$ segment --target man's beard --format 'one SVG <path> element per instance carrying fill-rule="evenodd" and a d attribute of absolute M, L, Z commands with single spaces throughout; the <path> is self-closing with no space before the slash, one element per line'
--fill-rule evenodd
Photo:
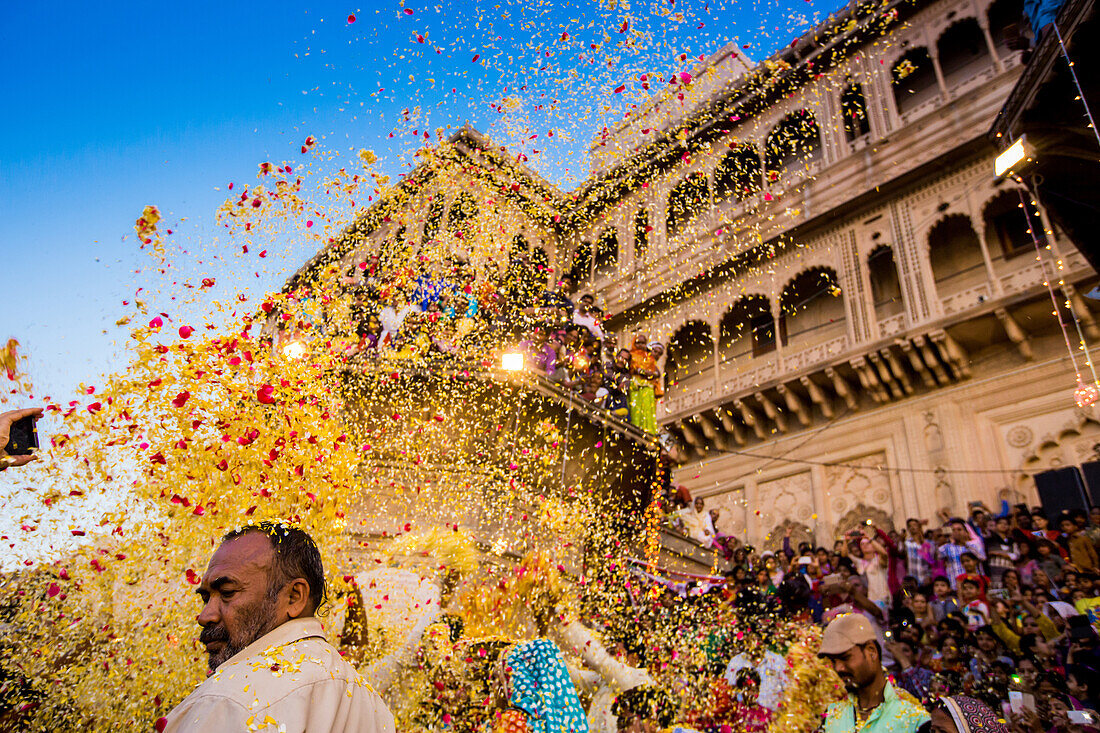
<path fill-rule="evenodd" d="M 874 681 L 874 675 L 867 675 L 863 680 L 853 672 L 850 676 L 842 676 L 841 681 L 847 691 L 852 694 L 856 694 L 862 689 Z"/>
<path fill-rule="evenodd" d="M 230 634 L 226 627 L 220 624 L 214 624 L 204 627 L 199 638 L 201 643 L 206 644 L 217 641 L 224 643 L 218 652 L 208 652 L 210 670 L 214 670 L 265 634 L 274 626 L 275 614 L 274 598 L 268 594 L 250 606 L 243 608 L 237 614 L 243 619 L 243 623 L 236 634 Z"/>

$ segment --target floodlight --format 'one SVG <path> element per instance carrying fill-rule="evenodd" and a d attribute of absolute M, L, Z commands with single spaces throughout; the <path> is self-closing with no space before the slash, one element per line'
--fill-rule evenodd
<path fill-rule="evenodd" d="M 504 352 L 501 358 L 501 366 L 503 370 L 516 372 L 524 370 L 524 357 L 522 352 Z"/>
<path fill-rule="evenodd" d="M 995 161 L 995 175 L 999 178 L 1011 172 L 1018 172 L 1018 168 L 1026 161 L 1030 161 L 1032 157 L 1032 152 L 1027 142 L 1026 135 L 1023 135 L 998 156 Z"/>

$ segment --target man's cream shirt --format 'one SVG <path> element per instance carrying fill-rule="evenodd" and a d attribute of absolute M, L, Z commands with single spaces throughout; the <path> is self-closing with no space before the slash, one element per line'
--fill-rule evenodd
<path fill-rule="evenodd" d="M 274 733 L 335 733 L 339 731 L 370 733 L 394 733 L 395 727 L 393 716 L 378 695 L 353 667 L 324 639 L 321 625 L 314 617 L 291 620 L 268 633 L 228 660 L 168 714 L 165 730 L 171 733 L 214 733 L 218 731 L 270 731 Z"/>

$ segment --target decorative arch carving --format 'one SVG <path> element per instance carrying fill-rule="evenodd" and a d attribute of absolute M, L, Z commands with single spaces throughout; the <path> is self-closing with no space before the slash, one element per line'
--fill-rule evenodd
<path fill-rule="evenodd" d="M 866 525 L 867 520 L 871 521 L 873 525 L 889 532 L 895 528 L 893 518 L 883 509 L 859 503 L 839 519 L 836 526 L 836 536 L 842 536 L 848 532 Z"/>
<path fill-rule="evenodd" d="M 1014 186 L 994 190 L 996 191 L 980 205 L 980 217 L 985 218 L 988 209 L 1000 199 L 1009 197 L 1009 195 L 1018 197 L 1020 191 L 1024 191 L 1025 201 L 1030 201 L 1030 194 L 1024 189 Z"/>
<path fill-rule="evenodd" d="M 770 550 L 778 554 L 781 552 L 784 538 L 788 528 L 792 529 L 790 542 L 792 549 L 797 550 L 798 545 L 803 542 L 807 542 L 812 546 L 816 546 L 816 541 L 812 529 L 805 524 L 788 518 L 775 525 L 766 537 L 763 546 L 765 550 Z"/>
<path fill-rule="evenodd" d="M 965 219 L 969 226 L 974 230 L 974 223 L 971 217 L 967 213 L 945 211 L 922 231 L 920 237 L 920 243 L 925 253 L 927 253 L 930 247 L 930 236 L 937 228 L 947 223 L 954 218 Z"/>
<path fill-rule="evenodd" d="M 1034 447 L 1025 454 L 1015 475 L 1012 483 L 1015 490 L 1028 496 L 1034 496 L 1034 487 L 1033 474 L 1044 471 L 1078 464 L 1097 458 L 1093 447 L 1100 444 L 1100 420 L 1092 410 L 1085 408 L 1076 410 L 1072 418 L 1065 423 L 1057 432 L 1045 434 L 1038 439 Z"/>

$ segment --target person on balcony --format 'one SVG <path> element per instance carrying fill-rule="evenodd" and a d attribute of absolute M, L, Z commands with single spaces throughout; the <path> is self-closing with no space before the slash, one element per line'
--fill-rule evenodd
<path fill-rule="evenodd" d="M 705 503 L 703 497 L 696 497 L 691 507 L 686 507 L 677 513 L 686 534 L 693 540 L 704 547 L 710 547 L 715 537 L 716 532 L 709 513 L 705 509 Z"/>
<path fill-rule="evenodd" d="M 656 416 L 656 399 L 653 381 L 660 378 L 656 360 L 648 347 L 648 338 L 643 334 L 637 334 L 631 353 L 631 370 L 632 378 L 629 397 L 631 422 L 643 431 L 653 434 L 657 433 Z"/>

